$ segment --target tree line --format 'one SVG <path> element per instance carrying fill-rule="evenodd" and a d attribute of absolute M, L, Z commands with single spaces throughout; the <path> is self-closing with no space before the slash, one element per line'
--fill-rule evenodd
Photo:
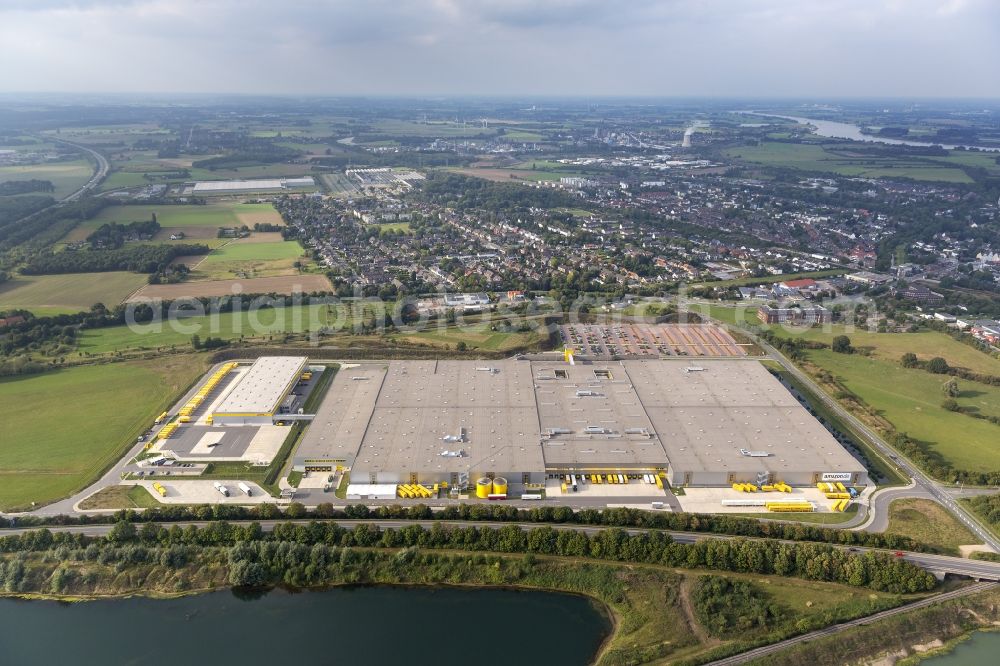
<path fill-rule="evenodd" d="M 207 254 L 211 251 L 208 246 L 201 244 L 180 244 L 178 245 L 137 245 L 115 249 L 53 252 L 40 253 L 32 257 L 22 269 L 23 274 L 32 275 L 91 272 L 126 271 L 152 274 L 164 271 L 169 263 L 178 256 Z"/>
<path fill-rule="evenodd" d="M 677 512 L 655 512 L 629 508 L 587 509 L 576 511 L 568 507 L 541 507 L 526 509 L 496 503 L 451 505 L 435 512 L 427 505 L 384 505 L 373 509 L 361 504 L 338 509 L 326 502 L 310 510 L 299 503 L 293 502 L 283 511 L 274 504 L 265 503 L 250 507 L 220 504 L 193 506 L 161 506 L 147 509 L 140 513 L 124 510 L 111 515 L 47 516 L 25 516 L 17 518 L 17 526 L 24 527 L 48 525 L 103 524 L 125 521 L 136 523 L 193 521 L 233 521 L 313 518 L 318 519 L 367 519 L 433 521 L 513 522 L 543 524 L 572 524 L 586 526 L 616 527 L 695 532 L 851 546 L 930 552 L 935 552 L 933 548 L 905 536 L 828 528 L 809 524 L 765 521 L 722 514 L 717 515 Z"/>
<path fill-rule="evenodd" d="M 40 243 L 60 237 L 81 221 L 89 219 L 101 211 L 106 204 L 102 199 L 85 198 L 71 203 L 41 211 L 29 224 L 17 224 L 25 215 L 9 215 L 0 219 L 0 252 L 8 250 L 30 241 L 36 241 Z M 44 197 L 46 206 L 52 202 L 51 198 Z"/>
<path fill-rule="evenodd" d="M 50 193 L 54 192 L 55 188 L 52 182 L 48 180 L 32 179 L 28 180 L 18 180 L 8 181 L 0 183 L 0 196 L 17 195 L 37 192 Z"/>
<path fill-rule="evenodd" d="M 155 213 L 151 220 L 139 221 L 122 224 L 114 222 L 103 224 L 86 238 L 87 243 L 93 248 L 116 249 L 121 248 L 127 240 L 139 240 L 145 238 L 152 238 L 161 228 L 155 218 Z"/>
<path fill-rule="evenodd" d="M 46 550 L 63 545 L 79 548 L 115 548 L 125 545 L 165 548 L 176 546 L 229 547 L 230 583 L 234 585 L 255 585 L 281 582 L 288 568 L 307 564 L 318 546 L 342 548 L 439 549 L 498 553 L 529 553 L 535 555 L 551 555 L 677 567 L 796 577 L 811 580 L 838 583 L 890 593 L 912 593 L 933 590 L 938 582 L 930 573 L 891 555 L 872 552 L 853 553 L 824 544 L 795 544 L 770 540 L 708 539 L 689 544 L 676 543 L 666 532 L 644 532 L 631 535 L 621 528 L 607 528 L 593 534 L 544 526 L 524 530 L 515 524 L 498 527 L 448 526 L 438 521 L 426 528 L 418 523 L 398 529 L 363 523 L 349 529 L 332 522 L 280 523 L 269 533 L 264 533 L 259 523 L 233 524 L 222 521 L 203 526 L 163 528 L 151 522 L 139 529 L 132 522 L 119 521 L 105 537 L 92 537 L 41 530 L 0 538 L 0 552 L 11 553 Z"/>

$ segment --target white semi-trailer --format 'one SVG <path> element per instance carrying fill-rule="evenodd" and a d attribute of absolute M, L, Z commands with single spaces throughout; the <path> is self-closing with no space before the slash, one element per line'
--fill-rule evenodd
<path fill-rule="evenodd" d="M 228 497 L 230 494 L 229 489 L 224 485 L 219 482 L 214 482 L 214 487 L 224 496 Z"/>
<path fill-rule="evenodd" d="M 252 496 L 252 488 L 247 484 L 243 482 L 238 483 L 238 487 L 244 494 L 248 496 Z"/>

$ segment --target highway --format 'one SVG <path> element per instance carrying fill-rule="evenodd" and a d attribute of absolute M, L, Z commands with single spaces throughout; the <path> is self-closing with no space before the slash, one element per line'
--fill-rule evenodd
<path fill-rule="evenodd" d="M 70 146 L 87 153 L 95 160 L 97 167 L 93 175 L 89 181 L 76 191 L 63 199 L 62 202 L 69 202 L 77 200 L 89 191 L 94 189 L 107 177 L 110 167 L 107 159 L 99 152 L 87 146 L 51 136 L 45 136 L 40 138 L 61 143 Z"/>
<path fill-rule="evenodd" d="M 758 658 L 787 649 L 795 645 L 830 636 L 855 628 L 867 625 L 901 613 L 906 613 L 924 607 L 985 591 L 997 585 L 994 583 L 979 583 L 970 586 L 924 599 L 865 617 L 828 627 L 722 659 L 710 662 L 710 666 L 730 666 L 746 663 Z"/>

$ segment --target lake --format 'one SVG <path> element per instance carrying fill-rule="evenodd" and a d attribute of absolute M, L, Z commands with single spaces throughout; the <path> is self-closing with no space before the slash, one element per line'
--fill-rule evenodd
<path fill-rule="evenodd" d="M 585 597 L 552 593 L 495 589 L 356 587 L 294 593 L 278 590 L 250 598 L 223 591 L 168 600 L 138 598 L 77 603 L 0 599 L 0 664 L 21 665 L 52 664 L 181 666 L 185 664 L 276 664 L 284 662 L 354 666 L 399 666 L 419 660 L 434 663 L 513 663 L 541 658 L 548 665 L 578 666 L 590 663 L 612 626 L 605 614 Z"/>
<path fill-rule="evenodd" d="M 997 663 L 1000 652 L 1000 633 L 994 632 L 975 632 L 971 638 L 957 645 L 954 650 L 946 654 L 926 660 L 921 662 L 921 666 L 991 666 Z"/>

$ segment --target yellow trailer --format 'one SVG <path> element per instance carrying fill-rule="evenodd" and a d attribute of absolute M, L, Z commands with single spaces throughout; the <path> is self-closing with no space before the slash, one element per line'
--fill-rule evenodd
<path fill-rule="evenodd" d="M 659 489 L 663 490 L 664 488 L 663 481 L 661 476 L 657 475 L 655 478 L 656 484 Z"/>
<path fill-rule="evenodd" d="M 848 492 L 846 487 L 845 487 L 843 483 L 837 481 L 836 486 L 837 490 L 842 493 L 846 493 Z"/>
<path fill-rule="evenodd" d="M 165 497 L 167 493 L 166 489 L 158 482 L 153 482 L 153 488 L 160 496 Z"/>

